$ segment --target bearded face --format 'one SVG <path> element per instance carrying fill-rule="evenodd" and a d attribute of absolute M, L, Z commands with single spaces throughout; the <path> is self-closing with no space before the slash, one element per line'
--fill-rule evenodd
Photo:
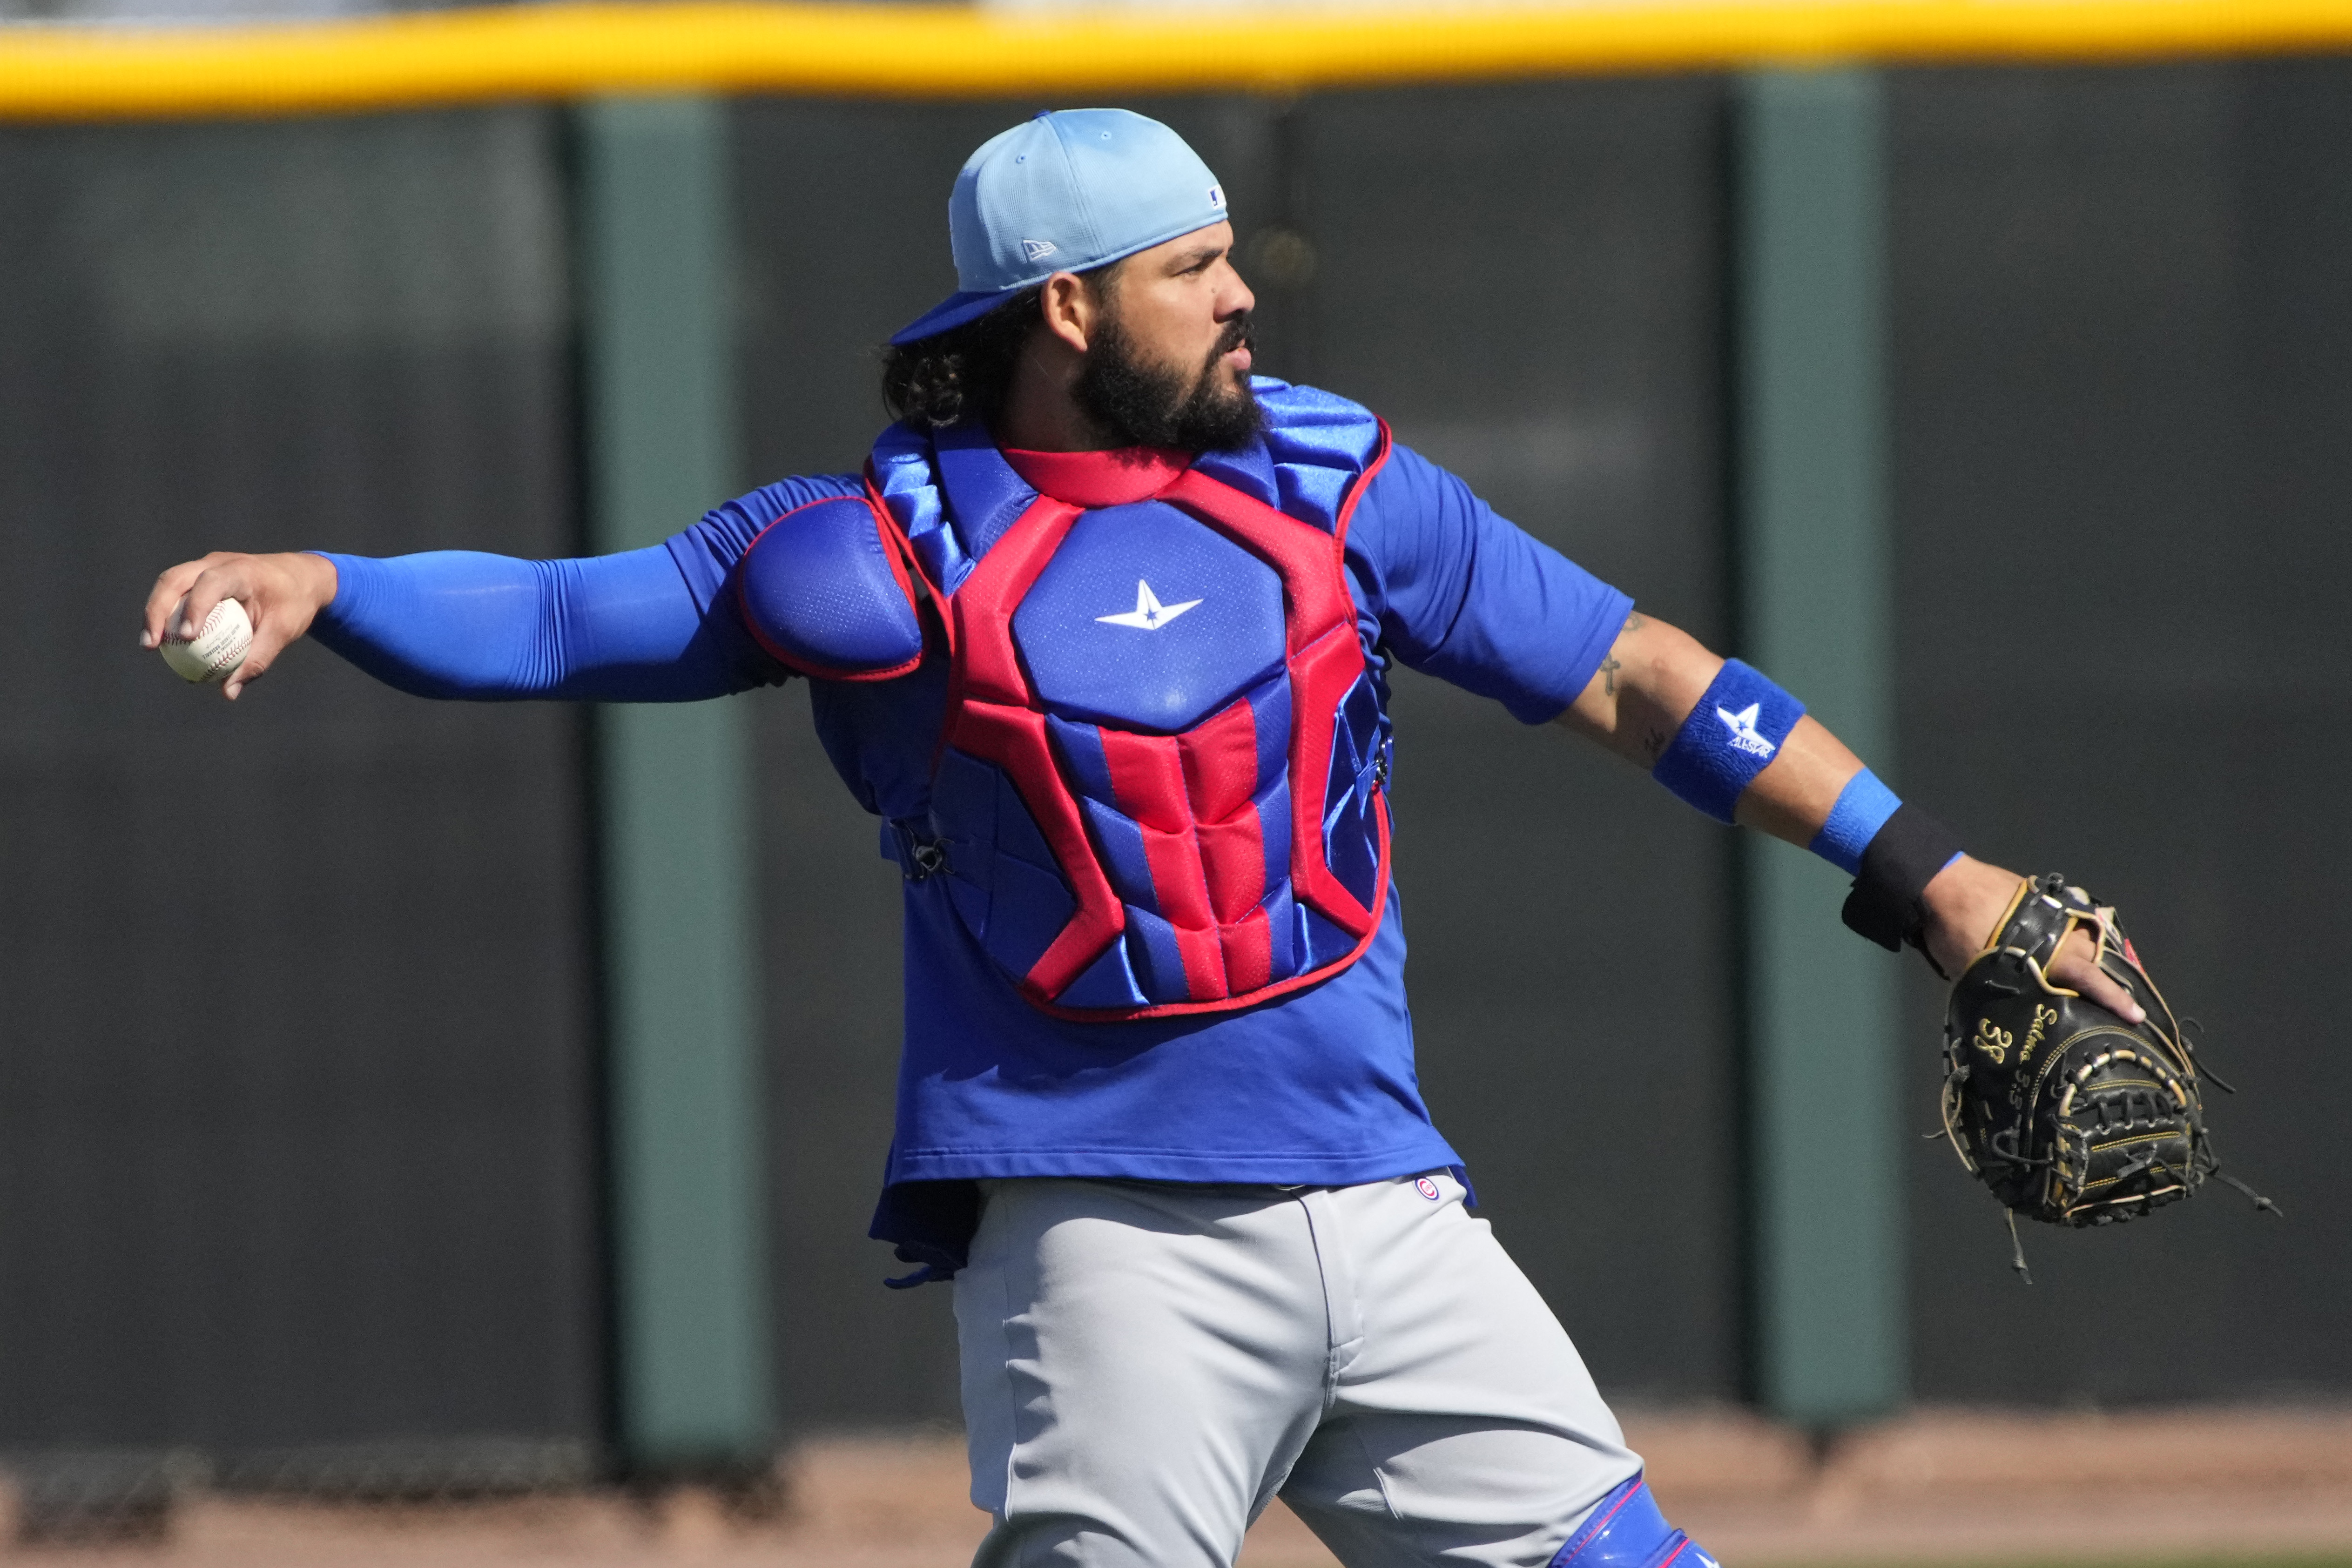
<path fill-rule="evenodd" d="M 1196 365 L 1160 363 L 1147 359 L 1119 321 L 1115 305 L 1106 312 L 1088 341 L 1086 361 L 1071 394 L 1085 415 L 1122 444 L 1162 446 L 1194 452 L 1232 452 L 1246 448 L 1263 427 L 1263 414 L 1245 373 L 1222 362 L 1230 352 L 1252 344 L 1252 323 L 1246 310 L 1227 319 L 1213 350 Z"/>

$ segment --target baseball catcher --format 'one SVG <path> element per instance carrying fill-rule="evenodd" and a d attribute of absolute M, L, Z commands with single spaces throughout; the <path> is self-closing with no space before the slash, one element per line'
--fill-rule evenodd
<path fill-rule="evenodd" d="M 1253 374 L 1252 311 L 1222 183 L 1173 130 L 1123 110 L 1046 111 L 975 151 L 949 193 L 949 235 L 961 288 L 893 336 L 881 382 L 894 422 L 839 472 L 778 478 L 638 550 L 547 563 L 451 550 L 382 559 L 331 551 L 208 555 L 159 578 L 142 626 L 147 647 L 191 635 L 226 597 L 252 612 L 253 647 L 222 688 L 230 699 L 304 634 L 403 691 L 467 700 L 692 701 L 807 678 L 813 723 L 902 883 L 906 988 L 898 1122 L 871 1233 L 954 1293 L 975 1503 L 992 1516 L 978 1567 L 1232 1568 L 1249 1523 L 1278 1494 L 1352 1568 L 1712 1568 L 1714 1560 L 1669 1522 L 1569 1333 L 1470 1206 L 1467 1169 L 1420 1097 L 1391 855 L 1392 670 L 1412 668 L 1609 748 L 1696 810 L 1803 847 L 1857 879 L 1848 924 L 1958 974 L 1947 1111 L 1955 1145 L 2013 1211 L 2074 1225 L 2141 1214 L 2215 1175 L 2188 1046 L 2108 912 L 2053 878 L 2028 886 L 1895 793 L 1763 670 L 1718 654 L 1523 531 L 1346 396 Z"/>

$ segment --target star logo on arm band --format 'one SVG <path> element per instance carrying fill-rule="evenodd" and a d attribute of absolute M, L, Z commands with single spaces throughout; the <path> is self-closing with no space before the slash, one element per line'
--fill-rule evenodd
<path fill-rule="evenodd" d="M 1098 622 L 1155 632 L 1203 601 L 1199 599 L 1165 605 L 1159 600 L 1145 580 L 1139 579 L 1136 607 L 1133 611 L 1098 616 L 1095 618 Z"/>
<path fill-rule="evenodd" d="M 1778 747 L 1756 729 L 1761 703 L 1752 703 L 1737 714 L 1719 706 L 1716 714 L 1728 731 L 1728 743 L 1735 749 L 1760 758 L 1769 758 Z"/>

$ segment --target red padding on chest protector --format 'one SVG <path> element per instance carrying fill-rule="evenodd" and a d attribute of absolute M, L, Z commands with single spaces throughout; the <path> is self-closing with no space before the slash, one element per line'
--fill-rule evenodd
<path fill-rule="evenodd" d="M 1024 984 L 1051 997 L 1067 986 L 1125 930 L 1125 912 L 1095 855 L 1074 797 L 1058 777 L 1042 713 L 992 703 L 967 702 L 956 711 L 950 744 L 966 754 L 997 764 L 1013 782 L 1076 894 L 1077 912 L 1034 965 Z"/>
<path fill-rule="evenodd" d="M 1206 872 L 1213 915 L 1220 925 L 1229 925 L 1248 916 L 1265 894 L 1265 848 L 1253 798 L 1258 772 L 1255 718 L 1247 699 L 1236 703 L 1177 740 L 1201 861 Z"/>
<path fill-rule="evenodd" d="M 1034 695 L 1020 661 L 1012 629 L 1013 616 L 1082 512 L 1078 507 L 1040 495 L 983 557 L 952 596 L 953 621 L 958 635 L 957 697 L 1027 706 L 1034 705 Z"/>
<path fill-rule="evenodd" d="M 1172 737 L 1139 736 L 1105 727 L 1099 731 L 1118 807 L 1138 823 L 1161 915 L 1170 922 L 1183 968 L 1188 994 L 1195 1000 L 1217 999 L 1228 995 L 1227 977 L 1205 869 L 1194 835 L 1194 807 L 1187 788 L 1179 738 Z"/>

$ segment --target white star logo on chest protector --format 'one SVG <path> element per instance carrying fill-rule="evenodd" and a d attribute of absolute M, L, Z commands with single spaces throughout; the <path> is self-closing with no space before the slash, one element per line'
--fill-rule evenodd
<path fill-rule="evenodd" d="M 1147 580 L 1139 578 L 1136 606 L 1133 611 L 1098 616 L 1095 618 L 1098 622 L 1155 632 L 1203 601 L 1199 599 L 1164 605 L 1153 592 Z"/>

